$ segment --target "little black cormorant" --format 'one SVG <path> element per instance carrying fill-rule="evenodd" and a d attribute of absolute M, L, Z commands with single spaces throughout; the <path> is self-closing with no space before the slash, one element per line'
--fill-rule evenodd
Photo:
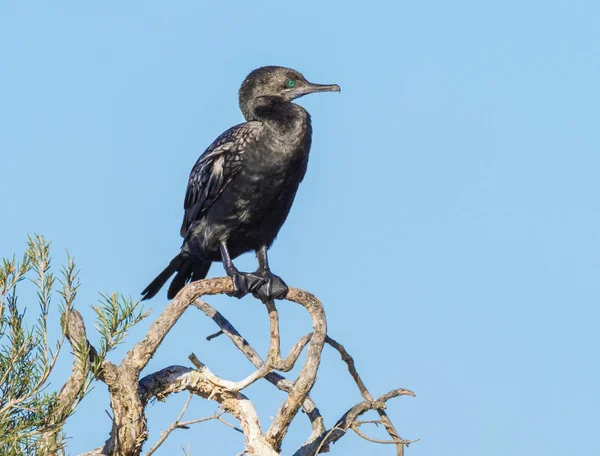
<path fill-rule="evenodd" d="M 288 288 L 281 278 L 271 273 L 268 263 L 267 252 L 285 221 L 294 200 L 298 187 L 306 172 L 312 133 L 310 114 L 292 100 L 311 93 L 340 91 L 339 85 L 323 85 L 310 83 L 297 71 L 285 67 L 267 66 L 252 71 L 244 81 L 239 91 L 239 104 L 246 121 L 227 130 L 214 141 L 197 161 L 191 172 L 184 202 L 184 217 L 180 233 L 184 239 L 181 251 L 142 293 L 144 299 L 151 299 L 172 275 L 176 274 L 168 289 L 168 298 L 172 299 L 188 282 L 205 278 L 212 262 L 222 261 L 227 275 L 232 278 L 234 286 L 233 296 L 240 298 L 250 292 L 263 301 L 285 298 Z M 253 273 L 239 272 L 231 260 L 252 249 L 257 253 L 259 268 Z"/>

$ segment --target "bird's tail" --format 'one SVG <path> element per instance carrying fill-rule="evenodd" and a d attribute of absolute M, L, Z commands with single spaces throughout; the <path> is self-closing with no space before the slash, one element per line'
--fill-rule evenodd
<path fill-rule="evenodd" d="M 211 266 L 210 262 L 201 260 L 197 258 L 192 258 L 179 254 L 171 260 L 170 264 L 141 292 L 143 296 L 142 300 L 152 299 L 158 292 L 172 275 L 177 272 L 175 277 L 169 287 L 167 297 L 170 299 L 174 298 L 179 291 L 191 280 L 194 281 L 205 278 Z"/>

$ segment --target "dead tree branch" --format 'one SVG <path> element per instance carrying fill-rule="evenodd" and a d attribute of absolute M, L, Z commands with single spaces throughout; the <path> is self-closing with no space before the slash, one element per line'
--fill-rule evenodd
<path fill-rule="evenodd" d="M 356 421 L 351 425 L 351 429 L 358 435 L 362 438 L 368 441 L 373 443 L 384 444 L 393 444 L 397 445 L 399 442 L 392 440 L 385 440 L 377 439 L 370 437 L 363 433 L 360 429 L 360 425 L 368 422 L 366 421 L 358 422 L 360 421 Z M 409 441 L 405 440 L 401 443 L 406 446 L 412 443 L 419 441 L 419 439 Z M 378 424 L 383 424 L 381 420 L 375 422 Z"/>
<path fill-rule="evenodd" d="M 336 423 L 331 429 L 318 439 L 311 443 L 303 445 L 293 456 L 313 456 L 317 454 L 329 451 L 329 445 L 335 442 L 345 435 L 346 431 L 352 427 L 358 417 L 370 410 L 374 410 L 378 411 L 386 408 L 386 402 L 393 398 L 406 395 L 414 397 L 414 392 L 404 389 L 397 389 L 389 392 L 372 401 L 365 400 L 357 404 L 347 411 Z M 411 441 L 400 440 L 399 442 L 394 440 L 397 445 L 403 446 L 408 445 Z"/>
<path fill-rule="evenodd" d="M 253 405 L 246 396 L 239 392 L 234 392 L 219 386 L 223 381 L 207 369 L 196 370 L 180 366 L 172 366 L 144 378 L 140 383 L 140 389 L 144 389 L 143 394 L 146 400 L 155 397 L 163 399 L 171 394 L 186 390 L 201 397 L 218 402 L 223 410 L 238 419 L 245 437 L 246 450 L 249 455 L 273 456 L 278 455 L 268 443 L 263 435 L 258 417 Z"/>
<path fill-rule="evenodd" d="M 363 398 L 367 401 L 373 401 L 373 398 L 357 371 L 352 357 L 343 346 L 327 335 L 326 342 L 339 352 L 342 359 L 347 365 L 348 370 L 358 387 Z M 393 441 L 396 442 L 396 450 L 397 456 L 404 456 L 404 446 L 407 445 L 405 440 L 400 437 L 394 426 L 383 408 L 377 410 L 383 425 Z"/>
<path fill-rule="evenodd" d="M 107 361 L 103 363 L 104 380 L 108 387 L 110 395 L 111 407 L 114 413 L 113 429 L 110 437 L 105 444 L 102 453 L 107 455 L 120 454 L 137 456 L 148 435 L 144 410 L 144 405 L 138 392 L 139 375 L 156 351 L 163 340 L 190 304 L 200 295 L 224 293 L 232 290 L 231 280 L 223 278 L 196 282 L 187 287 L 173 300 L 169 304 L 150 327 L 145 337 L 128 352 L 121 364 L 117 366 Z"/>
<path fill-rule="evenodd" d="M 220 331 L 206 338 L 211 340 L 221 334 L 225 334 L 256 368 L 260 368 L 264 363 L 262 359 L 246 339 L 242 337 L 238 331 L 232 326 L 230 322 L 211 306 L 205 302 L 198 299 L 193 305 L 210 317 L 219 326 Z M 302 409 L 311 421 L 312 431 L 307 443 L 314 441 L 317 437 L 321 436 L 325 431 L 323 419 L 313 400 L 308 395 L 302 405 Z M 293 384 L 278 373 L 271 372 L 264 378 L 282 391 L 289 393 L 292 389 Z"/>
<path fill-rule="evenodd" d="M 161 432 L 161 436 L 157 442 L 146 454 L 146 456 L 151 456 L 164 442 L 173 431 L 177 429 L 189 429 L 190 425 L 212 420 L 219 420 L 230 426 L 230 424 L 221 419 L 222 413 L 199 419 L 185 421 L 181 421 L 187 410 L 193 396 L 193 394 L 190 394 L 181 412 L 175 422 L 170 425 L 165 432 Z"/>
<path fill-rule="evenodd" d="M 148 436 L 144 409 L 152 398 L 163 400 L 171 394 L 186 391 L 218 403 L 224 413 L 228 413 L 238 419 L 245 438 L 245 454 L 260 456 L 276 456 L 289 427 L 301 406 L 311 420 L 312 432 L 306 443 L 296 452 L 296 456 L 309 456 L 328 451 L 330 444 L 338 440 L 351 428 L 359 434 L 357 418 L 369 410 L 380 412 L 382 422 L 393 440 L 377 442 L 394 443 L 401 451 L 408 442 L 400 439 L 384 410 L 389 399 L 403 395 L 415 395 L 406 389 L 396 389 L 374 400 L 357 372 L 352 359 L 343 346 L 327 336 L 325 315 L 322 304 L 312 294 L 291 287 L 286 299 L 301 305 L 311 314 L 313 331 L 296 342 L 285 360 L 281 356 L 278 311 L 273 301 L 266 304 L 270 327 L 270 345 L 265 361 L 226 319 L 212 307 L 198 298 L 202 296 L 232 292 L 233 287 L 230 278 L 217 278 L 194 282 L 185 287 L 165 309 L 150 327 L 145 337 L 129 351 L 119 366 L 104 360 L 102 366 L 103 380 L 108 386 L 114 416 L 111 435 L 104 446 L 85 454 L 138 456 Z M 154 354 L 168 333 L 191 304 L 212 318 L 221 330 L 208 339 L 224 333 L 257 369 L 251 375 L 237 382 L 221 378 L 214 373 L 192 353 L 190 359 L 197 369 L 181 366 L 170 366 L 139 379 L 140 373 Z M 323 419 L 309 394 L 315 382 L 323 348 L 326 341 L 340 353 L 365 400 L 351 408 L 326 432 Z M 279 389 L 288 393 L 268 430 L 263 433 L 255 408 L 242 391 L 263 377 Z M 188 422 L 181 422 L 189 401 L 177 419 L 147 453 L 152 454 L 174 430 L 191 423 L 222 418 L 218 415 Z M 296 381 L 291 382 L 272 370 L 290 371 L 307 345 L 307 358 Z"/>
<path fill-rule="evenodd" d="M 290 288 L 286 299 L 301 305 L 309 312 L 313 321 L 313 334 L 310 340 L 306 362 L 286 399 L 278 411 L 266 435 L 267 440 L 275 449 L 279 449 L 291 422 L 314 385 L 326 336 L 326 319 L 323 307 L 320 301 L 311 294 L 302 290 Z"/>

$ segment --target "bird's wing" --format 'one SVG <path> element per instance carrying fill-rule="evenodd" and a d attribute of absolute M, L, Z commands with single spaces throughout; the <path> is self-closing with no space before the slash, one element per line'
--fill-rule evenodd
<path fill-rule="evenodd" d="M 245 152 L 250 144 L 256 141 L 261 122 L 247 122 L 231 128 L 219 136 L 207 149 L 198 160 L 191 171 L 183 207 L 185 211 L 180 235 L 185 236 L 191 224 L 205 213 L 221 194 L 227 185 L 235 176 L 241 168 Z"/>

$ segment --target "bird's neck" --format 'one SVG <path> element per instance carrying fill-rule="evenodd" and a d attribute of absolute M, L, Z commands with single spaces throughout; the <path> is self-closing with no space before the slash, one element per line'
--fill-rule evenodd
<path fill-rule="evenodd" d="M 297 134 L 307 127 L 310 131 L 310 116 L 306 110 L 299 105 L 275 96 L 264 96 L 256 99 L 252 104 L 252 108 L 249 116 L 247 116 L 247 120 L 258 120 L 266 123 L 271 127 L 285 134 Z"/>

